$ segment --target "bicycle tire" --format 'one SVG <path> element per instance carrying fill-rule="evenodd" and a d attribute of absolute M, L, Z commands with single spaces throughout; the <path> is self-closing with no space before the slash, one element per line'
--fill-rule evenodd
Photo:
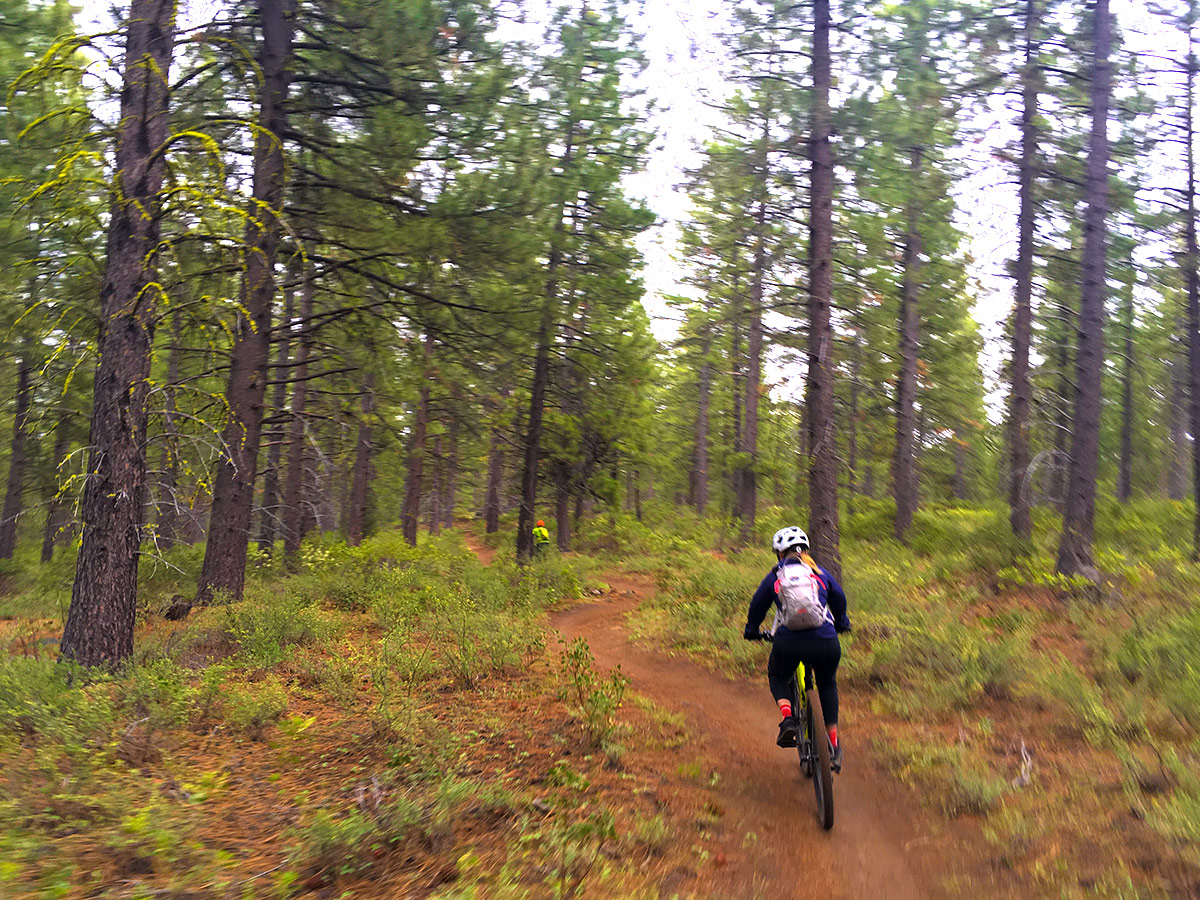
<path fill-rule="evenodd" d="M 826 830 L 832 829 L 834 822 L 833 784 L 830 747 L 818 691 L 809 688 L 806 692 L 806 727 L 809 738 L 810 758 L 813 774 L 813 783 L 817 807 L 817 819 L 822 828 Z"/>

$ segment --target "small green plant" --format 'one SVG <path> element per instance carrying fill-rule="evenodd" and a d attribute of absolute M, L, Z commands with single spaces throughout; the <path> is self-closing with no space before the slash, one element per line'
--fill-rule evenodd
<path fill-rule="evenodd" d="M 606 677 L 596 673 L 594 666 L 594 659 L 584 638 L 578 637 L 561 653 L 561 670 L 564 683 L 561 694 L 568 704 L 569 710 L 581 720 L 590 746 L 599 748 L 613 737 L 616 729 L 616 714 L 623 702 L 628 680 L 621 672 L 619 664 Z"/>
<path fill-rule="evenodd" d="M 669 844 L 673 836 L 672 832 L 661 813 L 648 818 L 638 814 L 634 820 L 632 836 L 636 844 L 652 855 L 661 855 Z"/>
<path fill-rule="evenodd" d="M 266 729 L 280 718 L 287 708 L 287 694 L 277 680 L 265 680 L 259 683 L 234 688 L 229 691 L 224 702 L 225 719 L 234 728 L 243 731 L 253 740 L 258 741 L 263 739 Z"/>

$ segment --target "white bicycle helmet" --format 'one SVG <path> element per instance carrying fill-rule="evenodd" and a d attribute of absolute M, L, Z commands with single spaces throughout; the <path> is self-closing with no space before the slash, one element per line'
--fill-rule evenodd
<path fill-rule="evenodd" d="M 783 553 L 794 547 L 800 546 L 807 550 L 809 546 L 808 538 L 805 532 L 797 526 L 787 526 L 777 531 L 772 540 L 772 547 L 778 553 Z"/>

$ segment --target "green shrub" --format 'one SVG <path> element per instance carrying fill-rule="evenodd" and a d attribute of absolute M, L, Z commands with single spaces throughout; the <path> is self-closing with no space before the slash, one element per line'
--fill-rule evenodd
<path fill-rule="evenodd" d="M 1192 865 L 1200 865 L 1200 816 L 1200 778 L 1197 774 L 1200 761 L 1195 758 L 1183 759 L 1174 751 L 1168 751 L 1162 759 L 1176 785 L 1170 796 L 1151 805 L 1147 812 L 1147 822 L 1157 831 L 1173 843 Z"/>
<path fill-rule="evenodd" d="M 598 748 L 611 739 L 616 729 L 616 714 L 622 703 L 628 682 L 617 665 L 606 678 L 595 671 L 593 659 L 585 639 L 578 637 L 561 653 L 562 698 L 567 702 L 569 711 L 580 719 L 590 746 Z"/>
<path fill-rule="evenodd" d="M 1159 695 L 1173 714 L 1185 723 L 1194 735 L 1200 728 L 1200 665 L 1197 661 L 1200 650 L 1200 604 L 1193 601 L 1189 606 L 1179 610 L 1158 612 L 1144 617 L 1135 616 L 1131 626 L 1125 634 L 1115 660 L 1121 672 L 1130 680 L 1144 679 L 1147 685 Z"/>
<path fill-rule="evenodd" d="M 165 659 L 158 659 L 132 669 L 122 684 L 118 694 L 123 712 L 132 719 L 147 719 L 147 729 L 151 731 L 178 726 L 189 721 L 196 707 L 197 691 L 190 686 L 187 673 L 172 661 Z"/>
<path fill-rule="evenodd" d="M 115 725 L 116 713 L 111 697 L 111 681 L 103 678 L 85 686 L 80 672 L 69 666 L 45 659 L 0 655 L 0 733 L 42 737 L 59 743 L 68 750 L 84 753 L 92 742 L 106 739 Z"/>
<path fill-rule="evenodd" d="M 226 692 L 223 705 L 225 719 L 234 728 L 244 732 L 254 740 L 261 740 L 269 726 L 279 720 L 288 707 L 287 693 L 277 680 L 270 679 L 260 682 L 231 688 Z"/>
<path fill-rule="evenodd" d="M 289 657 L 291 645 L 306 644 L 327 639 L 333 632 L 333 624 L 312 605 L 309 596 L 286 589 L 282 592 L 256 591 L 240 603 L 226 607 L 226 628 L 228 633 L 238 644 L 240 657 L 249 664 L 269 668 Z"/>

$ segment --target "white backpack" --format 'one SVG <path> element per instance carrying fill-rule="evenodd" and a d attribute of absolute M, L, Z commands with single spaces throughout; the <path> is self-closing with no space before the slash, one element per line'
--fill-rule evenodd
<path fill-rule="evenodd" d="M 793 631 L 813 629 L 833 620 L 831 612 L 821 600 L 819 589 L 824 583 L 813 570 L 803 563 L 793 562 L 779 565 L 776 570 L 776 590 L 780 607 L 776 613 L 773 631 L 781 625 Z"/>

